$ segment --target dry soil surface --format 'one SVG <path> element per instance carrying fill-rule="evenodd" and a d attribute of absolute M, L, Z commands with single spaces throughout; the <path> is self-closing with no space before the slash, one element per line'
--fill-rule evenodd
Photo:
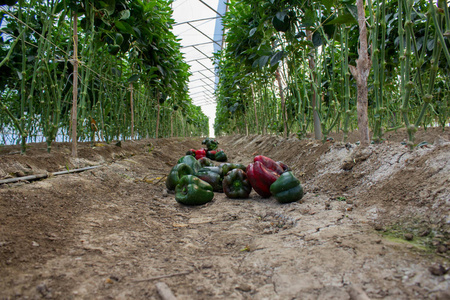
<path fill-rule="evenodd" d="M 201 148 L 201 138 L 174 138 L 122 142 L 120 147 L 113 144 L 79 144 L 79 158 L 70 158 L 70 144 L 55 144 L 51 153 L 47 155 L 44 144 L 31 144 L 25 155 L 19 155 L 17 146 L 3 146 L 0 150 L 0 179 L 40 174 L 51 175 L 45 179 L 0 185 L 0 299 L 161 299 L 163 284 L 179 299 L 368 299 L 450 299 L 449 244 L 450 229 L 450 136 L 448 128 L 418 131 L 417 142 L 428 141 L 426 145 L 411 151 L 400 143 L 406 135 L 401 131 L 386 135 L 386 142 L 364 148 L 355 144 L 357 137 L 350 137 L 349 143 L 338 142 L 339 137 L 324 144 L 313 140 L 284 139 L 276 136 L 237 136 L 219 137 L 220 146 L 228 154 L 229 162 L 250 163 L 255 155 L 261 154 L 287 163 L 301 181 L 306 193 L 301 202 L 280 205 L 274 198 L 262 199 L 253 191 L 247 200 L 233 200 L 218 192 L 208 205 L 194 207 L 183 206 L 175 201 L 174 194 L 166 191 L 165 177 L 176 162 L 189 148 Z M 84 172 L 54 176 L 54 172 L 87 167 L 101 166 Z"/>

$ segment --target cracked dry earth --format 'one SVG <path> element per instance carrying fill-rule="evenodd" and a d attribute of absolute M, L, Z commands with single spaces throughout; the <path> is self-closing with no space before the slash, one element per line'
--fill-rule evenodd
<path fill-rule="evenodd" d="M 338 135 L 334 135 L 334 142 L 321 143 L 310 139 L 302 140 L 272 136 L 232 136 L 217 138 L 231 161 L 248 164 L 257 153 L 284 161 L 301 181 L 306 193 L 301 202 L 282 205 L 272 198 L 262 199 L 253 191 L 249 200 L 232 200 L 217 192 L 212 203 L 197 207 L 181 206 L 165 188 L 165 176 L 176 162 L 189 148 L 201 148 L 201 138 L 173 138 L 122 142 L 122 146 L 80 144 L 79 159 L 70 158 L 70 144 L 54 144 L 51 155 L 46 153 L 44 144 L 31 145 L 26 155 L 18 155 L 16 146 L 3 146 L 0 150 L 0 179 L 93 166 L 101 167 L 79 173 L 54 176 L 37 181 L 5 184 L 0 186 L 0 299 L 170 299 L 155 286 L 163 284 L 179 299 L 449 299 L 450 281 L 449 264 L 450 136 L 447 128 L 418 131 L 417 140 L 429 142 L 426 146 L 409 151 L 400 142 L 405 135 L 402 131 L 388 135 L 385 143 L 362 148 L 356 145 L 357 135 L 351 136 L 347 144 L 341 143 Z"/>

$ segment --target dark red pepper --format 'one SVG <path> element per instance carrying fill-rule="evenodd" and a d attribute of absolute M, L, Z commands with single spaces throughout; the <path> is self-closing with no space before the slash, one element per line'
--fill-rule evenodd
<path fill-rule="evenodd" d="M 277 162 L 282 168 L 284 172 L 291 171 L 291 168 L 282 162 L 281 161 L 277 161 Z"/>
<path fill-rule="evenodd" d="M 262 155 L 259 155 L 254 157 L 254 162 L 260 161 L 258 162 L 260 162 L 265 166 L 271 170 L 275 171 L 278 175 L 282 174 L 284 171 L 282 167 L 276 162 L 270 158 Z"/>
<path fill-rule="evenodd" d="M 187 151 L 186 154 L 186 155 L 190 155 L 195 156 L 196 149 L 195 151 L 195 149 L 191 149 Z"/>
<path fill-rule="evenodd" d="M 205 149 L 198 149 L 200 150 L 195 150 L 195 158 L 198 160 L 203 157 L 206 157 L 206 153 Z"/>
<path fill-rule="evenodd" d="M 212 151 L 207 151 L 206 153 L 206 157 L 212 160 L 215 160 L 215 156 L 217 151 L 215 150 L 210 150 Z"/>
<path fill-rule="evenodd" d="M 247 166 L 246 173 L 249 180 L 253 188 L 258 194 L 264 198 L 267 198 L 271 196 L 270 188 L 271 184 L 277 180 L 281 176 L 274 171 L 268 168 L 263 164 L 259 161 L 255 161 L 254 163 Z"/>

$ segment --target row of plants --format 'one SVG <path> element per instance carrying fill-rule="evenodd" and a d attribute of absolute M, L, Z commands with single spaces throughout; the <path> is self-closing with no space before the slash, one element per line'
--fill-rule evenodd
<path fill-rule="evenodd" d="M 282 134 L 286 136 L 294 132 L 301 138 L 313 131 L 316 139 L 326 140 L 331 130 L 343 132 L 345 142 L 349 131 L 371 129 L 373 142 L 382 142 L 384 133 L 401 128 L 407 128 L 409 147 L 414 146 L 414 134 L 419 127 L 440 126 L 445 127 L 450 121 L 450 63 L 449 46 L 450 30 L 449 7 L 447 1 L 401 0 L 396 1 L 382 0 L 304 0 L 244 0 L 240 1 L 230 0 L 229 9 L 223 20 L 226 34 L 225 47 L 216 54 L 216 65 L 220 78 L 216 94 L 218 103 L 214 128 L 217 136 L 234 133 Z M 366 144 L 370 142 L 368 133 L 361 136 L 361 142 Z"/>
<path fill-rule="evenodd" d="M 150 1 L 132 0 L 46 0 L 14 1 L 1 1 L 0 20 L 1 24 L 0 55 L 0 125 L 4 143 L 20 143 L 25 153 L 27 143 L 45 140 L 50 152 L 52 141 L 59 140 L 88 141 L 97 139 L 106 141 L 155 137 L 208 135 L 208 120 L 199 107 L 193 105 L 188 93 L 189 66 L 184 61 L 178 40 L 171 31 L 173 23 L 170 1 L 160 0 Z"/>

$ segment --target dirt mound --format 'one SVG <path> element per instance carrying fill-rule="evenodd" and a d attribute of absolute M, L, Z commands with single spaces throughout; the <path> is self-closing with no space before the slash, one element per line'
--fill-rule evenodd
<path fill-rule="evenodd" d="M 70 144 L 55 144 L 50 154 L 46 153 L 44 144 L 31 145 L 24 156 L 17 154 L 18 146 L 0 147 L 0 179 L 95 166 L 101 167 L 80 173 L 55 176 L 42 180 L 1 185 L 0 190 L 0 298 L 99 299 L 128 299 L 159 298 L 155 282 L 164 281 L 179 299 L 349 299 L 359 288 L 371 298 L 398 299 L 444 299 L 449 288 L 449 221 L 450 139 L 448 130 L 430 129 L 418 132 L 417 141 L 427 140 L 428 144 L 411 152 L 401 144 L 405 132 L 389 134 L 385 143 L 362 148 L 356 145 L 357 135 L 351 135 L 348 143 L 340 143 L 337 134 L 332 142 L 323 143 L 312 140 L 285 139 L 274 136 L 233 136 L 217 138 L 231 161 L 248 164 L 257 153 L 288 163 L 302 183 L 306 193 L 301 202 L 281 205 L 272 198 L 262 199 L 254 191 L 248 200 L 232 200 L 217 192 L 212 203 L 198 207 L 186 207 L 175 202 L 174 195 L 165 190 L 165 176 L 176 162 L 189 148 L 201 148 L 201 138 L 184 139 L 178 138 L 121 142 L 121 146 L 102 144 L 80 144 L 79 159 L 70 158 Z"/>

